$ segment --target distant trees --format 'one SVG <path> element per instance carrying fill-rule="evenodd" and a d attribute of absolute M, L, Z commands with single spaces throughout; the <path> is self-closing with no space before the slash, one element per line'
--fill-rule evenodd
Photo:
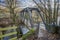
<path fill-rule="evenodd" d="M 3 7 L 7 8 L 6 11 L 8 8 L 10 16 L 10 17 L 13 21 L 13 24 L 15 24 L 17 16 L 16 17 L 17 12 L 14 10 L 19 7 L 17 6 L 18 4 L 18 0 L 4 0 L 3 3 L 3 4 L 1 4 L 3 9 Z M 6 5 L 3 5 L 4 3 Z M 3 10 L 3 12 L 4 12 L 4 11 Z"/>
<path fill-rule="evenodd" d="M 39 2 L 38 2 L 35 0 L 33 0 L 34 2 L 38 7 L 43 14 L 44 15 L 43 19 L 44 17 L 48 25 L 49 24 L 53 24 L 51 23 L 56 24 L 57 24 L 57 20 L 59 8 L 59 2 L 60 4 L 59 0 L 39 0 Z"/>
<path fill-rule="evenodd" d="M 40 0 L 36 1 L 38 0 L 33 0 L 33 1 L 38 7 L 41 12 L 41 13 L 38 14 L 42 15 L 43 13 L 43 15 L 42 19 L 44 23 L 48 26 L 49 25 L 57 25 L 57 19 L 59 11 L 60 0 Z M 49 28 L 50 30 L 50 27 Z"/>
<path fill-rule="evenodd" d="M 16 8 L 16 2 L 18 1 L 14 0 L 5 0 L 6 2 L 6 6 L 9 10 L 10 12 L 9 11 L 11 19 L 13 19 L 13 22 L 15 22 L 16 14 L 14 9 Z"/>

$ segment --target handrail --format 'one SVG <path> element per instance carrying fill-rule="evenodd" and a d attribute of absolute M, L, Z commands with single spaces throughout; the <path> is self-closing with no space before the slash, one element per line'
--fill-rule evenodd
<path fill-rule="evenodd" d="M 13 26 L 15 27 L 12 27 L 0 28 L 0 31 L 11 30 L 12 29 L 16 29 L 18 27 Z"/>
<path fill-rule="evenodd" d="M 9 33 L 4 35 L 0 35 L 0 38 L 12 35 L 17 34 L 17 32 L 11 32 L 13 33 Z"/>
<path fill-rule="evenodd" d="M 0 33 L 2 33 L 2 31 L 13 30 L 11 29 L 16 30 L 17 28 L 17 26 L 12 26 L 14 27 L 8 26 L 10 27 L 0 28 Z M 2 40 L 3 37 L 7 37 L 12 35 L 16 35 L 18 33 L 15 31 L 13 32 L 11 32 L 7 34 L 2 35 L 4 34 L 0 34 L 0 39 Z M 11 40 L 16 40 L 17 38 L 17 36 L 13 38 L 8 39 Z"/>
<path fill-rule="evenodd" d="M 8 39 L 11 40 L 17 40 L 17 37 L 13 37 L 15 38 Z"/>

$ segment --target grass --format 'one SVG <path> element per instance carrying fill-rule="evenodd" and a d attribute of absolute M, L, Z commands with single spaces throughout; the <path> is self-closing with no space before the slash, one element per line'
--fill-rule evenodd
<path fill-rule="evenodd" d="M 33 29 L 32 28 L 29 32 L 22 36 L 22 40 L 26 40 L 27 38 L 28 37 L 34 33 L 36 31 Z"/>

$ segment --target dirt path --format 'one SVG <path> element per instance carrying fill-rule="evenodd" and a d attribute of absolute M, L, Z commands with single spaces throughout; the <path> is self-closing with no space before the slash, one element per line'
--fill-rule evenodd
<path fill-rule="evenodd" d="M 39 31 L 38 36 L 34 34 L 33 34 L 28 37 L 27 36 L 27 40 L 60 40 L 60 34 L 54 34 L 47 32 L 44 26 L 40 26 L 39 29 Z"/>

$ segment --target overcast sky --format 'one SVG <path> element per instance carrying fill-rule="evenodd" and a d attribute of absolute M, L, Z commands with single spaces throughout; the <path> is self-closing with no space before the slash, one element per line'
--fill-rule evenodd
<path fill-rule="evenodd" d="M 23 7 L 31 7 L 35 6 L 35 3 L 31 0 L 20 0 L 22 8 Z"/>
<path fill-rule="evenodd" d="M 20 1 L 22 5 L 20 6 L 25 7 L 32 7 L 36 5 L 32 0 L 20 0 Z M 38 3 L 39 3 L 39 0 L 34 0 Z M 51 5 L 53 8 L 53 1 L 55 0 L 52 0 L 52 5 Z"/>
<path fill-rule="evenodd" d="M 18 1 L 20 3 L 19 6 L 21 6 L 21 7 L 25 8 L 25 7 L 34 7 L 36 4 L 32 0 L 18 0 Z M 0 0 L 0 4 L 6 5 L 5 4 L 3 4 L 4 3 L 3 0 Z M 52 0 L 52 8 L 54 5 L 53 5 L 53 2 L 54 0 Z M 36 2 L 38 2 L 39 3 L 39 0 L 36 0 Z M 2 3 L 1 2 L 2 1 Z M 60 1 L 60 0 L 59 1 Z"/>
<path fill-rule="evenodd" d="M 26 7 L 31 7 L 35 6 L 34 2 L 31 0 L 19 0 L 17 1 L 21 4 L 18 5 L 25 8 Z M 5 5 L 4 2 L 4 0 L 0 0 L 0 4 Z"/>

